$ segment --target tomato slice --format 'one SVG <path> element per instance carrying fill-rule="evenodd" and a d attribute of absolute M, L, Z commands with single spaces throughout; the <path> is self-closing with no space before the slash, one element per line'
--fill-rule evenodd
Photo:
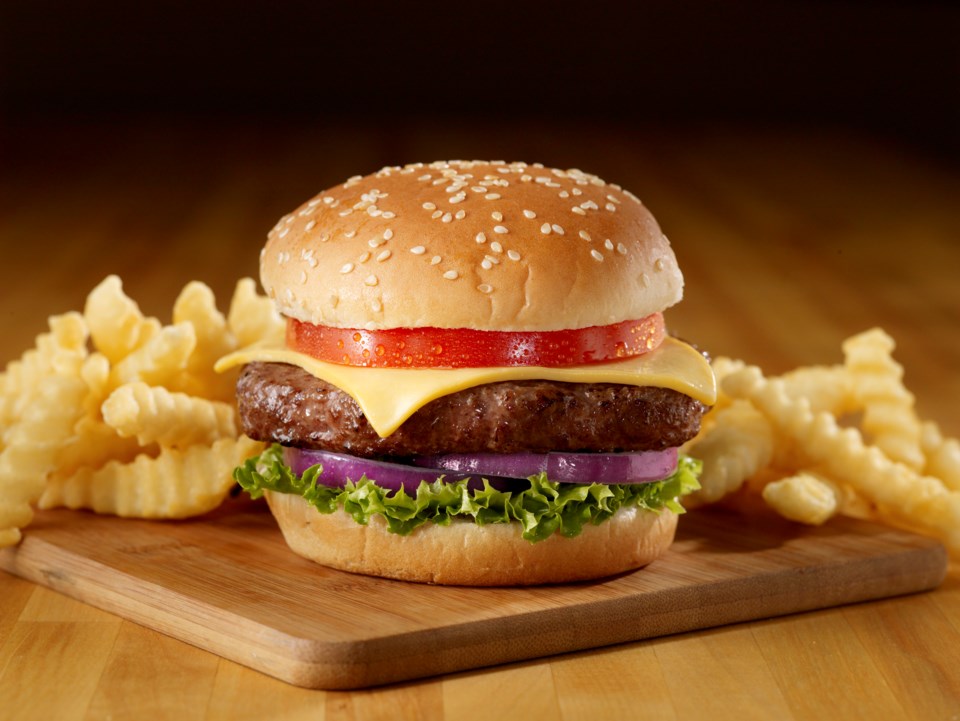
<path fill-rule="evenodd" d="M 526 332 L 436 328 L 400 328 L 376 330 L 337 328 L 312 324 L 289 318 L 286 339 L 288 347 L 327 362 L 364 367 L 443 368 L 534 366 L 559 367 L 603 362 L 632 357 L 651 351 L 660 345 L 664 336 L 664 321 L 661 313 L 655 313 L 642 319 L 580 329 Z"/>

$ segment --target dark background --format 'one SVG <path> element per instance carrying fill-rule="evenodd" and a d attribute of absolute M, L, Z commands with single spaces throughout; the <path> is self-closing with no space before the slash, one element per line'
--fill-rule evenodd
<path fill-rule="evenodd" d="M 7 0 L 0 5 L 0 110 L 9 142 L 20 128 L 40 123 L 168 117 L 293 120 L 317 123 L 356 123 L 375 126 L 468 118 L 494 124 L 521 118 L 563 122 L 593 121 L 663 125 L 741 123 L 838 127 L 903 142 L 939 158 L 956 158 L 960 149 L 960 4 L 948 2 L 819 2 L 784 0 L 645 2 L 481 0 L 450 2 L 383 2 L 172 0 L 165 2 Z"/>

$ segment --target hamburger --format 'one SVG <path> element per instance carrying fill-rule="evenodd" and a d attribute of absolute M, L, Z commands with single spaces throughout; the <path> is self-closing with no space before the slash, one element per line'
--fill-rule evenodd
<path fill-rule="evenodd" d="M 336 569 L 409 581 L 463 585 L 528 585 L 600 578 L 642 567 L 660 556 L 672 542 L 683 495 L 697 488 L 698 464 L 677 449 L 698 432 L 702 415 L 716 397 L 711 366 L 699 351 L 666 333 L 663 312 L 682 298 L 683 279 L 670 244 L 645 206 L 632 193 L 588 173 L 523 163 L 453 161 L 390 167 L 321 192 L 276 223 L 259 258 L 262 285 L 288 323 L 284 347 L 253 346 L 221 360 L 220 368 L 242 365 L 236 391 L 243 432 L 269 444 L 265 452 L 236 470 L 235 478 L 254 498 L 264 494 L 288 545 L 299 555 Z"/>

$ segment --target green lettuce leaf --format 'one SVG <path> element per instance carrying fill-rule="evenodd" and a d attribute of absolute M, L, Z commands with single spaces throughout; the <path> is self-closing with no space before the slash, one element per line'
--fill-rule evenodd
<path fill-rule="evenodd" d="M 406 536 L 426 522 L 447 525 L 455 518 L 470 519 L 479 525 L 516 522 L 522 526 L 522 537 L 531 542 L 541 541 L 556 533 L 569 537 L 577 536 L 586 524 L 598 525 L 611 517 L 619 508 L 634 506 L 657 513 L 665 508 L 676 513 L 684 513 L 679 498 L 699 488 L 700 461 L 684 455 L 679 456 L 678 468 L 670 477 L 658 482 L 620 485 L 559 483 L 549 480 L 544 473 L 529 477 L 530 488 L 516 492 L 497 491 L 484 478 L 482 490 L 468 490 L 467 480 L 422 482 L 412 496 L 403 490 L 392 492 L 382 488 L 364 475 L 356 481 L 349 480 L 342 488 L 332 488 L 316 482 L 323 468 L 315 465 L 299 476 L 283 463 L 282 446 L 275 444 L 234 470 L 234 478 L 252 498 L 258 498 L 267 490 L 300 495 L 322 513 L 329 514 L 341 509 L 351 515 L 357 523 L 366 525 L 374 514 L 383 516 L 391 532 Z"/>

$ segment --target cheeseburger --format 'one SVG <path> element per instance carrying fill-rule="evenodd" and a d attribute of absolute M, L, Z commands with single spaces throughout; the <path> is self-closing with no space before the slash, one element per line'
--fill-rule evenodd
<path fill-rule="evenodd" d="M 296 553 L 336 569 L 412 581 L 469 585 L 543 584 L 597 578 L 645 566 L 672 543 L 682 496 L 697 487 L 697 463 L 677 449 L 698 432 L 702 414 L 716 398 L 710 365 L 697 350 L 666 333 L 662 312 L 682 299 L 683 279 L 670 244 L 647 209 L 629 192 L 585 172 L 518 163 L 449 161 L 387 168 L 324 191 L 279 221 L 261 254 L 261 282 L 287 321 L 286 347 L 252 347 L 225 358 L 219 366 L 244 365 L 236 389 L 244 433 L 271 445 L 236 471 L 237 481 L 255 497 L 264 494 L 287 542 Z"/>

